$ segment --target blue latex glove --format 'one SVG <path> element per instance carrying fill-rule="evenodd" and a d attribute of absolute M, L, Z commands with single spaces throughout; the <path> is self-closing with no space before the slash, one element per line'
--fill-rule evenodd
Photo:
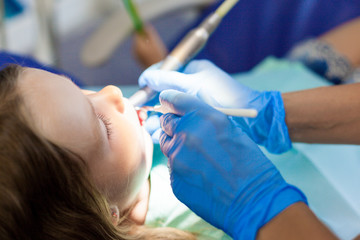
<path fill-rule="evenodd" d="M 145 122 L 144 126 L 146 130 L 150 135 L 154 144 L 158 144 L 159 143 L 159 139 L 160 133 L 161 131 L 159 118 L 161 114 L 153 112 L 148 112 L 148 117 Z M 151 106 L 158 105 L 159 103 L 159 92 L 156 96 L 149 101 L 144 104 L 144 106 Z M 159 63 L 153 65 L 148 68 L 150 71 L 150 69 L 154 70 L 158 70 L 162 63 L 163 62 L 159 62 Z"/>
<path fill-rule="evenodd" d="M 162 127 L 164 131 L 160 137 L 160 147 L 164 154 L 168 157 L 173 191 L 176 197 L 201 217 L 213 225 L 223 230 L 236 239 L 255 239 L 257 231 L 265 224 L 287 207 L 296 202 L 302 201 L 306 203 L 306 198 L 299 189 L 286 183 L 276 168 L 263 154 L 255 143 L 225 115 L 219 112 L 192 96 L 173 90 L 168 90 L 160 93 L 160 102 L 175 114 L 165 114 L 160 118 Z"/>
<path fill-rule="evenodd" d="M 281 153 L 289 150 L 292 146 L 285 120 L 285 110 L 280 92 L 275 91 L 261 92 L 251 89 L 241 84 L 207 60 L 191 61 L 184 69 L 183 73 L 172 71 L 164 71 L 152 68 L 145 71 L 139 78 L 139 84 L 141 87 L 146 85 L 159 92 L 166 89 L 175 89 L 195 96 L 212 106 L 230 108 L 253 108 L 257 110 L 259 114 L 256 118 L 233 118 L 237 123 L 256 143 L 265 146 L 269 152 L 276 153 Z"/>
<path fill-rule="evenodd" d="M 160 124 L 159 115 L 152 115 L 148 117 L 148 118 L 145 122 L 144 126 L 146 130 L 150 135 L 154 144 L 158 144 L 159 142 L 159 138 L 161 131 Z"/>

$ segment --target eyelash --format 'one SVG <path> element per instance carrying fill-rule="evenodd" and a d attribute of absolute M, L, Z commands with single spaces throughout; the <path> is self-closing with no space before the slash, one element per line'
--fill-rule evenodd
<path fill-rule="evenodd" d="M 111 123 L 110 119 L 105 116 L 106 115 L 101 114 L 97 114 L 97 117 L 103 122 L 106 129 L 107 135 L 108 138 L 110 139 L 112 132 Z"/>

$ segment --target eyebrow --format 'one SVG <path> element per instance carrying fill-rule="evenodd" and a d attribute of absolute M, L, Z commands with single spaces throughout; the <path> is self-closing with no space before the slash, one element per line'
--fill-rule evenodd
<path fill-rule="evenodd" d="M 93 104 L 86 95 L 82 93 L 82 95 L 83 95 L 90 106 L 91 108 L 91 113 L 93 114 L 91 114 L 94 120 L 97 120 L 98 118 L 96 113 L 95 108 Z M 59 75 L 61 76 L 73 83 L 81 92 L 82 89 L 78 86 L 77 86 L 69 76 L 63 74 Z M 100 129 L 99 124 L 96 124 L 95 130 L 98 130 L 101 136 L 101 128 Z M 99 138 L 102 139 L 101 137 Z"/>
<path fill-rule="evenodd" d="M 97 122 L 98 118 L 96 113 L 95 108 L 93 104 L 86 95 L 83 94 L 83 95 L 85 98 L 88 104 L 90 105 L 91 111 L 92 114 L 91 114 L 94 121 Z M 94 124 L 96 125 L 95 130 L 98 130 L 98 132 L 100 135 L 99 134 L 100 139 L 102 139 L 101 134 L 102 136 L 101 131 L 101 129 L 99 124 Z"/>
<path fill-rule="evenodd" d="M 86 100 L 89 104 L 91 108 L 92 113 L 93 113 L 92 115 L 97 118 L 95 111 L 95 108 L 93 104 L 85 94 L 82 95 L 86 98 Z M 71 78 L 63 74 L 61 76 L 73 83 L 81 92 L 82 89 L 80 87 L 75 84 Z"/>
<path fill-rule="evenodd" d="M 57 74 L 62 77 L 63 77 L 68 80 L 74 84 L 78 87 L 80 87 L 76 85 L 72 79 L 68 76 L 64 74 Z"/>
<path fill-rule="evenodd" d="M 89 97 L 88 99 L 85 95 L 83 96 L 87 99 L 86 100 L 89 104 L 91 108 L 92 115 L 94 120 L 98 120 L 97 114 L 96 113 L 95 108 L 93 104 L 89 99 Z M 96 128 L 99 130 L 101 130 L 101 127 L 100 129 L 99 124 L 96 124 Z"/>
<path fill-rule="evenodd" d="M 91 108 L 91 110 L 93 114 L 91 114 L 95 117 L 93 118 L 97 118 L 95 111 L 95 108 L 93 104 L 85 94 L 81 94 L 86 98 L 86 100 L 90 106 Z M 61 76 L 73 83 L 80 91 L 82 90 L 79 86 L 74 83 L 72 79 L 69 76 L 62 74 L 59 76 Z"/>
<path fill-rule="evenodd" d="M 91 108 L 91 110 L 94 116 L 96 116 L 95 109 L 93 103 L 84 95 Z"/>

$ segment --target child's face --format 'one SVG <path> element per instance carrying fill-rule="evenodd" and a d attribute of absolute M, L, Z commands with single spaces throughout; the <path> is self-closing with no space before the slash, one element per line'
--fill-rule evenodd
<path fill-rule="evenodd" d="M 106 87 L 99 92 L 83 92 L 69 80 L 64 77 L 36 69 L 26 68 L 19 78 L 19 87 L 27 108 L 30 109 L 31 117 L 36 129 L 45 137 L 59 146 L 64 147 L 80 155 L 86 162 L 89 167 L 91 174 L 100 190 L 106 195 L 113 204 L 117 204 L 124 209 L 134 202 L 140 190 L 148 178 L 152 159 L 152 145 L 150 136 L 140 125 L 137 115 L 132 105 L 122 95 L 120 89 L 112 86 Z"/>

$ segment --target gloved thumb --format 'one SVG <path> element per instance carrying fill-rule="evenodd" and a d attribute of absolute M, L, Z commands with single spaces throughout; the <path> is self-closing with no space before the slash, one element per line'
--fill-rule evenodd
<path fill-rule="evenodd" d="M 194 61 L 190 61 L 185 67 L 183 71 L 183 73 L 188 74 L 195 74 L 204 71 L 208 71 L 212 69 L 221 70 L 217 67 L 211 62 L 207 60 L 192 60 Z"/>
<path fill-rule="evenodd" d="M 148 69 L 143 72 L 139 78 L 138 82 L 140 87 L 147 86 L 156 91 L 160 92 L 167 89 L 173 89 L 178 90 L 183 92 L 187 92 L 191 87 L 191 76 L 181 73 L 174 71 L 168 71 L 152 69 Z"/>
<path fill-rule="evenodd" d="M 199 109 L 209 110 L 209 111 L 213 110 L 211 107 L 194 96 L 180 92 L 176 90 L 166 90 L 162 92 L 161 91 L 159 99 L 162 107 L 162 109 L 164 109 L 166 113 L 171 113 L 182 116 L 192 111 Z"/>

